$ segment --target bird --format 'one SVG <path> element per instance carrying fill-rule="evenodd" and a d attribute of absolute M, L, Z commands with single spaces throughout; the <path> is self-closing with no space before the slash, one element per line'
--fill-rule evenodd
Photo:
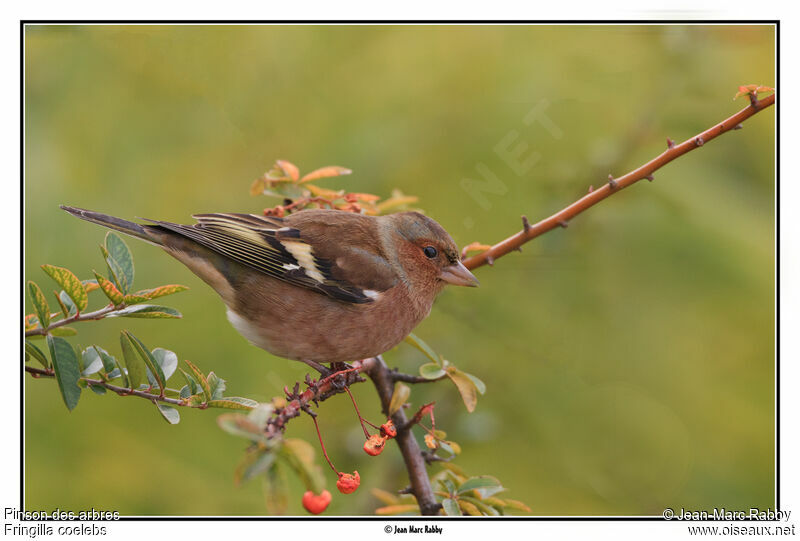
<path fill-rule="evenodd" d="M 228 321 L 249 342 L 279 357 L 303 362 L 325 373 L 325 363 L 349 362 L 378 356 L 400 343 L 430 312 L 435 298 L 446 285 L 478 287 L 478 279 L 463 265 L 455 242 L 440 224 L 417 211 L 374 216 L 329 209 L 307 209 L 282 217 L 237 213 L 193 214 L 196 223 L 189 225 L 146 219 L 141 224 L 93 211 L 62 205 L 62 209 L 77 217 L 126 234 L 162 248 L 215 290 L 226 305 Z"/>

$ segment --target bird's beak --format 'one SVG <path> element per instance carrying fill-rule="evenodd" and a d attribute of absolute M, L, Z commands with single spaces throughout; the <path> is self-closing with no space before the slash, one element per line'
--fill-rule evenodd
<path fill-rule="evenodd" d="M 478 279 L 464 266 L 462 262 L 459 261 L 444 268 L 439 277 L 448 284 L 459 286 L 477 287 L 479 283 Z"/>

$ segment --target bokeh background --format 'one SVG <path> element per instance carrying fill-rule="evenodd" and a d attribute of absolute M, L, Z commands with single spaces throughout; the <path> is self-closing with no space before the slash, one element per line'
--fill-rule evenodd
<path fill-rule="evenodd" d="M 186 222 L 195 211 L 257 212 L 278 202 L 248 195 L 249 184 L 279 158 L 295 162 L 303 172 L 332 163 L 354 169 L 353 175 L 319 184 L 388 196 L 393 188 L 421 197 L 419 206 L 445 226 L 459 243 L 494 242 L 518 230 L 522 213 L 535 222 L 573 201 L 610 174 L 621 175 L 664 149 L 666 136 L 682 141 L 747 105 L 730 101 L 740 84 L 774 85 L 774 28 L 767 26 L 27 26 L 25 33 L 25 278 L 52 285 L 37 265 L 48 263 L 72 268 L 84 279 L 103 266 L 97 247 L 106 232 L 58 210 L 63 202 L 129 218 L 140 216 Z M 774 308 L 775 128 L 773 108 L 749 120 L 744 127 L 659 170 L 655 182 L 634 185 L 557 230 L 479 272 L 480 289 L 447 289 L 416 333 L 458 366 L 483 378 L 489 390 L 470 415 L 450 382 L 414 387 L 412 403 L 437 400 L 436 421 L 464 450 L 456 462 L 471 474 L 496 474 L 508 489 L 507 497 L 525 501 L 537 515 L 657 515 L 666 507 L 693 509 L 774 507 Z M 265 513 L 260 481 L 236 487 L 231 479 L 244 442 L 217 429 L 213 411 L 182 411 L 182 423 L 169 427 L 146 401 L 85 393 L 75 412 L 67 413 L 53 381 L 25 379 L 25 503 L 28 509 L 113 509 L 129 515 L 257 515 Z M 184 313 L 182 321 L 114 320 L 80 325 L 79 344 L 98 343 L 118 355 L 118 331 L 128 328 L 151 347 L 163 346 L 228 380 L 228 394 L 267 400 L 306 371 L 251 346 L 230 327 L 215 292 L 155 247 L 131 240 L 139 288 L 182 282 L 192 290 L 164 300 Z M 379 505 L 369 488 L 396 490 L 408 484 L 399 454 L 393 445 L 377 460 L 362 454 L 359 428 L 346 395 L 325 402 L 320 419 L 333 460 L 342 471 L 360 470 L 363 487 L 352 496 L 335 495 L 330 514 L 369 514 Z M 413 373 L 426 359 L 407 345 L 386 354 L 389 363 Z M 380 420 L 375 391 L 368 383 L 352 389 L 369 419 Z M 522 143 L 529 168 L 515 171 L 495 148 Z M 489 169 L 500 181 L 478 193 L 461 180 L 482 178 L 476 169 Z M 313 426 L 307 418 L 292 421 L 288 434 L 314 441 Z M 301 514 L 301 485 L 293 478 L 290 512 Z M 545 115 L 526 123 L 524 118 L 534 109 Z"/>

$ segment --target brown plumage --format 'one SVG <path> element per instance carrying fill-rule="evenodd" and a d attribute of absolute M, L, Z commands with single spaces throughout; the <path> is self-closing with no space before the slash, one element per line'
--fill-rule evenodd
<path fill-rule="evenodd" d="M 381 354 L 396 345 L 429 313 L 435 297 L 447 283 L 475 287 L 478 280 L 460 263 L 457 248 L 449 234 L 437 222 L 415 211 L 377 217 L 330 210 L 304 210 L 283 218 L 265 217 L 247 214 L 195 214 L 198 223 L 190 226 L 157 221 L 144 225 L 81 209 L 61 207 L 77 217 L 121 231 L 158 245 L 185 265 L 219 293 L 227 307 L 229 321 L 251 343 L 281 357 L 308 362 L 352 361 Z"/>

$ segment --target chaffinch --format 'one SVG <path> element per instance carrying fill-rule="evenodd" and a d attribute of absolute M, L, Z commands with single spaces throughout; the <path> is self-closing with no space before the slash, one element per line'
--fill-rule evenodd
<path fill-rule="evenodd" d="M 147 220 L 151 224 L 140 224 L 83 209 L 64 206 L 60 207 L 79 218 L 134 236 L 159 246 L 188 267 L 219 294 L 226 305 L 229 322 L 251 343 L 279 356 L 312 364 L 363 359 L 381 354 L 398 344 L 429 314 L 435 297 L 446 284 L 477 287 L 478 281 L 460 261 L 457 247 L 450 235 L 434 220 L 414 211 L 375 217 L 333 210 L 303 210 L 283 218 L 241 214 L 197 214 L 195 225 L 181 225 L 163 221 Z"/>

